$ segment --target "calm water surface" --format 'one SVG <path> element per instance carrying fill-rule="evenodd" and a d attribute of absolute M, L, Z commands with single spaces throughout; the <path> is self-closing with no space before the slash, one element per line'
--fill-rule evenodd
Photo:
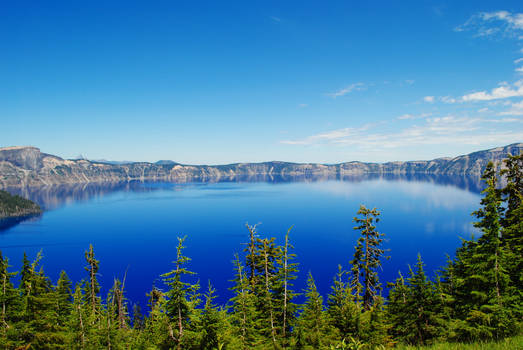
<path fill-rule="evenodd" d="M 231 261 L 235 252 L 241 253 L 248 236 L 245 223 L 259 224 L 259 234 L 278 237 L 280 244 L 287 229 L 292 225 L 291 237 L 300 266 L 300 277 L 295 287 L 300 290 L 304 287 L 307 273 L 311 271 L 322 294 L 326 296 L 339 263 L 347 269 L 358 234 L 353 229 L 353 218 L 360 204 L 378 208 L 382 213 L 378 230 L 386 234 L 390 260 L 383 262 L 382 282 L 395 280 L 399 269 L 407 273 L 409 263 L 413 265 L 420 252 L 431 274 L 446 261 L 445 254 L 453 254 L 462 237 L 469 237 L 473 233 L 471 212 L 479 207 L 479 192 L 447 183 L 439 184 L 434 182 L 374 179 L 357 182 L 337 181 L 282 183 L 209 183 L 205 184 L 139 183 L 106 187 L 98 190 L 91 185 L 60 191 L 53 189 L 25 189 L 24 194 L 40 202 L 48 210 L 39 218 L 23 222 L 0 231 L 0 250 L 9 258 L 14 270 L 19 270 L 24 250 L 32 260 L 39 250 L 43 250 L 44 258 L 42 264 L 55 283 L 62 268 L 75 282 L 87 277 L 83 253 L 91 242 L 100 263 L 100 280 L 105 296 L 115 277 L 122 278 L 127 269 L 127 297 L 145 307 L 147 293 L 154 283 L 161 288 L 159 275 L 170 270 L 175 257 L 176 237 L 187 235 L 185 254 L 192 258 L 189 268 L 197 273 L 203 287 L 211 280 L 223 300 L 231 295 L 228 289 L 234 276 Z"/>

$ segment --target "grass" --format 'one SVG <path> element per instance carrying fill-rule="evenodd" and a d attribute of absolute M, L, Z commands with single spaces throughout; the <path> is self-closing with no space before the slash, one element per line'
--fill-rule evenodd
<path fill-rule="evenodd" d="M 523 349 L 523 335 L 505 339 L 499 342 L 480 342 L 467 344 L 459 343 L 440 343 L 429 346 L 418 347 L 416 346 L 407 346 L 401 345 L 395 348 L 399 350 L 413 350 L 417 349 L 422 350 L 496 350 L 519 349 Z"/>

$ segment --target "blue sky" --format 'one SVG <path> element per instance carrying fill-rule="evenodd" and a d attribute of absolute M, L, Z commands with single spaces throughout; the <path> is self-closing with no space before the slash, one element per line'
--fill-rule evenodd
<path fill-rule="evenodd" d="M 427 159 L 455 155 L 523 141 L 523 3 L 519 1 L 437 1 L 365 2 L 343 1 L 171 1 L 113 1 L 0 1 L 0 146 L 31 145 L 69 159 L 81 155 L 91 159 L 153 161 L 166 158 L 184 163 L 203 164 L 276 160 L 331 163 L 354 160 L 375 161 Z"/>

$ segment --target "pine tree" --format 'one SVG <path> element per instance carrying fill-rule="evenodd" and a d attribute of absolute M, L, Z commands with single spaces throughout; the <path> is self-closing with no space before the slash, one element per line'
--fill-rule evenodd
<path fill-rule="evenodd" d="M 56 310 L 59 316 L 59 322 L 64 325 L 72 309 L 72 284 L 70 280 L 65 271 L 62 270 L 55 289 L 56 299 Z"/>
<path fill-rule="evenodd" d="M 265 238 L 260 240 L 261 265 L 263 282 L 263 290 L 259 295 L 259 299 L 258 307 L 260 311 L 260 316 L 265 320 L 262 324 L 262 332 L 272 340 L 273 345 L 276 344 L 276 328 L 274 314 L 274 310 L 275 308 L 272 291 L 274 286 L 274 281 L 277 271 L 275 264 L 279 251 L 274 242 L 274 238 L 269 239 Z"/>
<path fill-rule="evenodd" d="M 246 262 L 246 266 L 248 270 L 248 279 L 251 286 L 250 290 L 254 292 L 258 283 L 256 271 L 260 265 L 260 255 L 258 251 L 259 249 L 259 240 L 257 232 L 257 225 L 253 225 L 245 224 L 249 232 L 249 241 L 246 245 L 244 251 L 246 254 L 245 258 Z"/>
<path fill-rule="evenodd" d="M 209 349 L 218 349 L 226 345 L 228 341 L 227 337 L 228 335 L 228 325 L 226 321 L 226 313 L 224 310 L 220 310 L 216 304 L 214 304 L 214 300 L 217 298 L 215 290 L 209 281 L 207 293 L 205 295 L 205 303 L 201 313 L 196 331 L 198 334 L 198 349 L 204 350 Z"/>
<path fill-rule="evenodd" d="M 510 276 L 507 270 L 508 262 L 510 255 L 502 241 L 501 232 L 501 225 L 504 209 L 501 203 L 501 192 L 497 187 L 497 177 L 494 165 L 490 162 L 483 173 L 482 180 L 486 182 L 486 187 L 483 191 L 484 196 L 481 201 L 481 208 L 472 214 L 479 220 L 473 225 L 481 230 L 482 235 L 479 239 L 463 240 L 462 246 L 457 250 L 455 260 L 445 269 L 443 282 L 445 288 L 451 292 L 454 312 L 457 319 L 453 326 L 456 339 L 471 341 L 478 339 L 501 338 L 515 332 L 515 322 L 510 305 L 513 304 L 514 294 L 510 284 Z"/>
<path fill-rule="evenodd" d="M 101 301 L 99 296 L 100 288 L 97 278 L 99 267 L 99 261 L 95 257 L 93 247 L 91 243 L 89 246 L 89 250 L 85 252 L 85 258 L 88 265 L 84 268 L 88 273 L 88 282 L 86 285 L 86 293 L 88 301 L 92 315 L 91 317 L 95 317 L 99 310 Z"/>
<path fill-rule="evenodd" d="M 501 222 L 502 228 L 502 243 L 506 247 L 507 255 L 507 269 L 509 273 L 511 281 L 511 292 L 514 297 L 512 303 L 511 307 L 514 311 L 516 317 L 520 319 L 523 317 L 523 152 L 519 155 L 513 156 L 509 155 L 504 162 L 506 168 L 501 170 L 501 175 L 505 177 L 506 181 L 506 186 L 501 190 L 503 199 L 506 203 L 506 210 Z"/>
<path fill-rule="evenodd" d="M 12 339 L 16 332 L 15 325 L 20 308 L 19 294 L 10 279 L 18 274 L 15 272 L 9 272 L 8 269 L 10 267 L 8 257 L 4 258 L 0 251 L 0 306 L 1 310 L 0 321 L 0 346 L 7 349 L 10 348 L 15 348 L 18 344 Z"/>
<path fill-rule="evenodd" d="M 43 254 L 39 252 L 29 268 L 24 271 L 24 282 L 25 286 L 22 304 L 22 322 L 19 330 L 19 334 L 24 344 L 31 344 L 32 347 L 40 349 L 60 349 L 64 348 L 65 338 L 64 330 L 59 321 L 59 316 L 55 309 L 55 293 L 50 280 L 39 265 Z"/>
<path fill-rule="evenodd" d="M 427 279 L 424 270 L 424 264 L 419 253 L 415 271 L 409 267 L 410 275 L 407 286 L 401 275 L 393 286 L 394 289 L 390 293 L 388 306 L 389 318 L 392 322 L 392 332 L 396 337 L 409 344 L 420 345 L 429 344 L 442 335 L 442 327 L 444 323 L 443 316 L 441 313 L 441 303 L 436 292 L 435 287 L 432 282 Z"/>
<path fill-rule="evenodd" d="M 353 218 L 357 225 L 354 229 L 361 231 L 361 236 L 358 240 L 355 249 L 354 258 L 351 262 L 352 266 L 352 278 L 351 285 L 354 289 L 358 298 L 362 295 L 363 309 L 369 311 L 381 289 L 381 285 L 379 282 L 378 274 L 376 270 L 381 267 L 381 258 L 389 258 L 384 256 L 385 250 L 380 247 L 383 241 L 384 234 L 377 232 L 374 223 L 378 223 L 380 213 L 375 208 L 371 210 L 362 205 L 356 214 L 363 216 L 361 218 L 357 217 Z"/>
<path fill-rule="evenodd" d="M 318 293 L 316 285 L 311 273 L 309 271 L 307 282 L 307 288 L 305 291 L 306 303 L 302 306 L 302 310 L 298 322 L 298 348 L 311 349 L 321 349 L 328 341 L 330 334 L 323 304 L 323 299 L 319 293 Z"/>
<path fill-rule="evenodd" d="M 287 232 L 285 236 L 285 242 L 284 246 L 280 248 L 277 263 L 279 267 L 275 277 L 274 289 L 275 309 L 275 320 L 277 331 L 281 339 L 281 344 L 283 348 L 289 347 L 291 331 L 295 323 L 296 318 L 297 306 L 293 301 L 298 294 L 292 289 L 293 285 L 293 281 L 297 279 L 298 268 L 298 264 L 293 262 L 297 255 L 292 252 L 294 246 L 290 243 L 289 236 L 292 226 Z"/>
<path fill-rule="evenodd" d="M 87 313 L 83 290 L 80 284 L 77 284 L 73 296 L 73 300 L 71 313 L 68 322 L 69 338 L 67 343 L 69 348 L 86 349 L 87 347 L 88 335 L 90 326 L 87 323 Z"/>
<path fill-rule="evenodd" d="M 477 325 L 480 330 L 479 337 L 493 337 L 498 339 L 514 332 L 515 326 L 511 320 L 512 316 L 504 305 L 507 301 L 510 276 L 507 271 L 507 252 L 501 241 L 501 222 L 503 211 L 500 192 L 497 188 L 497 178 L 494 166 L 491 161 L 485 169 L 482 179 L 487 183 L 484 192 L 484 197 L 481 201 L 482 208 L 472 213 L 480 220 L 473 225 L 482 230 L 482 235 L 478 240 L 472 258 L 472 268 L 477 272 L 470 277 L 476 279 L 476 288 L 471 291 L 480 301 L 480 305 L 475 305 L 469 313 L 472 325 Z"/>
<path fill-rule="evenodd" d="M 241 350 L 251 349 L 259 345 L 260 339 L 258 321 L 259 323 L 258 311 L 256 307 L 256 298 L 251 289 L 251 285 L 237 253 L 233 262 L 235 269 L 235 278 L 231 281 L 235 284 L 231 289 L 235 295 L 230 300 L 232 303 L 232 324 L 236 329 L 237 338 L 239 339 L 239 346 Z"/>
<path fill-rule="evenodd" d="M 406 327 L 413 322 L 409 319 L 413 316 L 410 313 L 408 301 L 410 298 L 410 292 L 404 277 L 400 271 L 397 279 L 392 283 L 388 283 L 389 290 L 390 288 L 387 306 L 387 315 L 388 321 L 391 325 L 390 332 L 393 338 L 405 342 L 406 340 L 406 334 L 408 334 Z"/>
<path fill-rule="evenodd" d="M 167 315 L 166 305 L 167 301 L 164 296 L 165 295 L 154 286 L 149 295 L 149 306 L 150 310 L 149 315 L 145 320 L 144 330 L 142 332 L 143 336 L 139 348 L 155 347 L 161 349 L 173 349 L 175 342 L 173 328 Z"/>
<path fill-rule="evenodd" d="M 193 306 L 189 300 L 190 294 L 196 292 L 197 285 L 183 281 L 182 277 L 193 275 L 195 273 L 188 270 L 185 266 L 191 259 L 183 255 L 185 237 L 178 238 L 178 242 L 176 260 L 172 262 L 175 264 L 175 269 L 162 275 L 164 282 L 170 289 L 164 294 L 167 298 L 166 307 L 167 316 L 174 321 L 175 325 L 174 329 L 169 323 L 169 332 L 170 336 L 176 345 L 177 349 L 181 349 L 184 338 L 184 332 L 189 320 Z"/>
<path fill-rule="evenodd" d="M 348 273 L 342 269 L 342 265 L 338 265 L 338 272 L 334 279 L 331 293 L 328 297 L 328 313 L 330 322 L 339 332 L 342 339 L 349 339 L 349 337 L 359 337 L 360 325 L 361 307 L 355 302 L 349 282 L 345 281 L 345 277 Z"/>

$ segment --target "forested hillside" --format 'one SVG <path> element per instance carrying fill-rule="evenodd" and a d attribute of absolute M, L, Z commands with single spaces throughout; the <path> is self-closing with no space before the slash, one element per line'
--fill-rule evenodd
<path fill-rule="evenodd" d="M 0 219 L 7 217 L 21 216 L 35 214 L 42 212 L 40 208 L 36 203 L 21 197 L 17 195 L 12 195 L 5 191 L 0 190 Z"/>
<path fill-rule="evenodd" d="M 32 262 L 24 254 L 22 270 L 18 272 L 11 271 L 7 257 L 0 257 L 0 347 L 7 349 L 383 349 L 398 346 L 464 342 L 502 341 L 521 332 L 523 279 L 523 155 L 507 157 L 502 173 L 490 162 L 482 175 L 486 186 L 480 208 L 473 213 L 481 236 L 476 239 L 464 240 L 454 257 L 449 259 L 437 276 L 427 276 L 421 255 L 408 271 L 399 274 L 396 280 L 387 284 L 390 289 L 388 300 L 382 297 L 385 282 L 379 280 L 378 272 L 390 253 L 383 248 L 384 234 L 379 232 L 380 211 L 361 206 L 355 217 L 355 252 L 349 266 L 340 265 L 328 295 L 319 295 L 313 276 L 309 272 L 306 291 L 296 290 L 293 286 L 299 267 L 296 251 L 292 244 L 292 230 L 288 231 L 282 244 L 260 234 L 255 226 L 247 226 L 246 242 L 241 255 L 235 256 L 230 275 L 215 278 L 231 280 L 233 296 L 225 305 L 216 305 L 216 292 L 211 283 L 202 286 L 188 282 L 192 274 L 190 260 L 184 253 L 185 237 L 178 239 L 177 249 L 173 253 L 173 265 L 161 276 L 162 284 L 151 288 L 147 311 L 133 305 L 125 296 L 125 278 L 116 280 L 107 295 L 100 295 L 100 286 L 97 280 L 101 266 L 91 245 L 85 253 L 85 279 L 77 283 L 71 282 L 64 271 L 54 284 L 41 268 L 41 254 Z M 504 176 L 506 184 L 499 188 L 499 177 Z M 304 296 L 304 303 L 296 302 L 298 294 Z M 517 344 L 510 340 L 501 344 Z M 18 274 L 18 286 L 13 282 Z"/>

